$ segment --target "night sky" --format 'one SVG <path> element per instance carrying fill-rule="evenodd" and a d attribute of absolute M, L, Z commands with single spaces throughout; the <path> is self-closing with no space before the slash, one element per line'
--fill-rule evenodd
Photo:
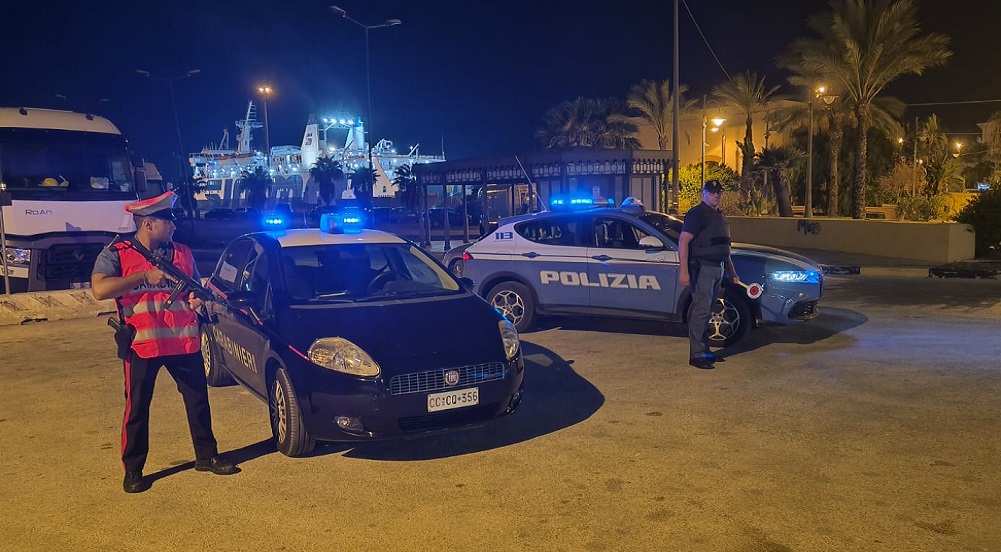
<path fill-rule="evenodd" d="M 369 30 L 373 111 L 369 128 L 375 138 L 391 138 L 400 150 L 420 142 L 422 154 L 441 153 L 451 159 L 535 149 L 533 133 L 547 109 L 574 97 L 623 97 L 637 81 L 672 77 L 672 1 L 658 0 L 595 3 L 541 0 L 439 2 L 431 0 L 239 1 L 82 2 L 17 0 L 0 19 L 0 58 L 5 76 L 0 82 L 0 105 L 90 110 L 109 117 L 128 137 L 139 154 L 167 168 L 178 145 L 167 82 L 135 75 L 139 68 L 168 79 L 198 68 L 202 73 L 173 82 L 185 155 L 220 140 L 223 128 L 229 128 L 234 148 L 237 131 L 233 122 L 242 116 L 258 84 L 268 82 L 277 92 L 268 104 L 271 145 L 299 145 L 308 115 L 342 110 L 366 114 L 365 31 L 328 9 L 335 2 L 355 19 L 371 26 L 396 17 L 403 25 Z M 978 0 L 925 0 L 919 4 L 923 29 L 949 35 L 954 56 L 946 66 L 929 70 L 923 77 L 904 77 L 888 91 L 908 103 L 1001 99 L 1001 40 L 995 38 L 1001 3 Z M 777 0 L 737 1 L 688 0 L 693 15 L 729 74 L 751 69 L 768 75 L 770 83 L 785 85 L 785 74 L 775 68 L 774 58 L 805 31 L 805 19 L 828 8 L 824 0 Z M 726 78 L 681 4 L 681 80 L 698 97 Z M 976 132 L 975 124 L 1001 108 L 1001 103 L 912 108 L 906 118 L 937 113 L 951 132 Z M 263 148 L 263 131 L 256 131 L 255 147 Z"/>

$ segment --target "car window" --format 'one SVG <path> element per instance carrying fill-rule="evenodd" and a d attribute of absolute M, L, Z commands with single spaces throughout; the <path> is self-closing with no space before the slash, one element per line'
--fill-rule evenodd
<path fill-rule="evenodd" d="M 309 301 L 325 301 L 375 299 L 412 293 L 427 295 L 458 293 L 462 289 L 459 283 L 420 249 L 408 244 L 391 244 L 368 243 L 287 247 L 282 249 L 281 268 L 289 296 L 294 300 Z"/>
<path fill-rule="evenodd" d="M 270 279 L 267 255 L 262 245 L 254 242 L 254 246 L 250 253 L 248 261 L 241 275 L 240 289 L 249 292 L 253 295 L 255 307 L 263 311 L 268 310 L 269 300 L 269 289 Z"/>
<path fill-rule="evenodd" d="M 246 239 L 240 239 L 233 242 L 224 252 L 217 265 L 216 271 L 213 277 L 213 282 L 222 289 L 226 291 L 234 291 L 238 289 L 238 281 L 242 271 L 246 265 L 249 252 L 253 249 L 253 244 L 252 240 Z"/>
<path fill-rule="evenodd" d="M 678 242 L 683 225 L 683 221 L 673 216 L 657 212 L 648 211 L 638 215 L 637 218 L 650 225 L 662 232 L 673 241 Z"/>
<path fill-rule="evenodd" d="M 577 233 L 578 221 L 572 218 L 562 217 L 549 217 L 527 221 L 516 225 L 515 230 L 522 237 L 533 242 L 546 245 L 569 246 L 578 245 Z"/>
<path fill-rule="evenodd" d="M 641 239 L 649 234 L 627 221 L 617 218 L 600 216 L 593 219 L 593 242 L 595 247 L 617 249 L 644 249 L 638 244 Z"/>

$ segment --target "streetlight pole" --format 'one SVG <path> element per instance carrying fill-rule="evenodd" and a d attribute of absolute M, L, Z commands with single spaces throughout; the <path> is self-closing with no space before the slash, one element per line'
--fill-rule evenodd
<path fill-rule="evenodd" d="M 805 191 L 804 208 L 804 217 L 808 219 L 812 219 L 812 171 L 813 149 L 813 95 L 812 91 L 808 99 L 808 119 L 809 117 L 808 130 L 807 175 L 807 182 Z"/>
<path fill-rule="evenodd" d="M 706 137 L 706 131 L 708 124 L 707 113 L 706 115 L 707 100 L 706 95 L 703 95 L 702 110 L 702 127 L 701 164 L 701 183 L 704 188 L 706 179 L 705 173 Z M 726 119 L 718 116 L 712 119 L 714 126 L 712 129 L 713 132 L 717 132 Z M 725 148 L 723 153 L 723 159 L 725 159 Z M 726 148 L 724 143 L 720 147 Z M 720 107 L 717 101 L 717 109 Z M 725 141 L 725 131 L 723 135 Z"/>
<path fill-rule="evenodd" d="M 367 100 L 367 118 L 366 125 L 368 129 L 365 134 L 367 135 L 367 149 L 369 164 L 369 168 L 374 179 L 374 168 L 372 148 L 372 113 L 371 90 L 370 57 L 369 32 L 372 29 L 395 26 L 403 23 L 400 19 L 387 19 L 384 23 L 376 25 L 367 25 L 348 16 L 345 10 L 335 5 L 331 5 L 330 9 L 338 15 L 364 29 L 366 68 Z"/>
<path fill-rule="evenodd" d="M 173 83 L 179 80 L 191 77 L 202 72 L 198 69 L 189 70 L 185 74 L 170 78 L 163 77 L 153 74 L 148 71 L 137 69 L 135 73 L 149 78 L 159 80 L 167 83 L 171 102 L 178 146 L 178 152 L 177 157 L 178 163 L 179 177 L 183 179 L 187 179 L 187 171 L 184 167 L 183 160 L 184 150 L 175 97 Z"/>
<path fill-rule="evenodd" d="M 811 90 L 808 100 L 808 115 L 809 119 L 808 128 L 807 176 L 804 205 L 804 217 L 810 219 L 813 217 L 812 208 L 812 174 L 814 121 L 813 108 L 815 99 L 821 99 L 826 105 L 830 105 L 837 98 L 834 95 L 826 94 L 827 90 L 825 86 L 819 86 L 815 90 Z"/>
<path fill-rule="evenodd" d="M 271 155 L 269 129 L 268 118 L 268 99 L 273 95 L 273 89 L 268 85 L 260 85 L 257 89 L 262 98 L 262 103 L 264 110 L 264 123 L 265 139 L 266 161 L 266 165 L 270 177 L 271 161 Z"/>

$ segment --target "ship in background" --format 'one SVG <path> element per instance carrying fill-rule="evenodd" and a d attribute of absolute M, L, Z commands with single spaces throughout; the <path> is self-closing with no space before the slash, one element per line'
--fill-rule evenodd
<path fill-rule="evenodd" d="M 346 177 L 335 192 L 335 198 L 341 198 L 350 184 L 350 175 L 356 168 L 368 167 L 368 148 L 362 119 L 350 113 L 338 112 L 317 120 L 312 114 L 307 122 L 301 146 L 276 146 L 271 148 L 269 171 L 274 180 L 269 200 L 275 203 L 282 202 L 312 204 L 319 203 L 317 186 L 311 181 L 310 170 L 320 158 L 325 156 L 339 162 Z M 203 185 L 195 197 L 206 207 L 238 207 L 243 198 L 236 183 L 244 173 L 250 173 L 259 167 L 268 169 L 269 165 L 265 152 L 253 150 L 253 130 L 264 127 L 257 119 L 256 105 L 250 100 L 244 117 L 235 123 L 239 130 L 236 149 L 229 147 L 229 130 L 224 128 L 221 142 L 189 155 L 189 162 L 195 179 Z M 382 139 L 372 147 L 372 160 L 376 178 L 372 190 L 373 200 L 389 205 L 399 189 L 393 181 L 400 166 L 445 161 L 444 155 L 420 155 L 418 144 L 405 153 L 397 152 L 391 140 Z"/>

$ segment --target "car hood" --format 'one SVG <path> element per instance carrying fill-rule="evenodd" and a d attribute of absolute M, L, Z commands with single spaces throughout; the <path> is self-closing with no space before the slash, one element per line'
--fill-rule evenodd
<path fill-rule="evenodd" d="M 502 315 L 471 292 L 456 296 L 390 301 L 375 303 L 333 304 L 290 306 L 278 321 L 279 333 L 287 338 L 292 346 L 305 354 L 314 340 L 325 337 L 340 337 L 348 340 L 365 350 L 381 367 L 385 375 L 416 372 L 437 368 L 492 362 L 503 362 L 505 358 L 498 325 Z"/>
<path fill-rule="evenodd" d="M 734 242 L 731 247 L 731 254 L 737 256 L 744 254 L 772 258 L 800 265 L 800 268 L 811 270 L 821 270 L 819 264 L 804 256 L 796 253 L 781 249 L 772 247 L 753 244 Z"/>

